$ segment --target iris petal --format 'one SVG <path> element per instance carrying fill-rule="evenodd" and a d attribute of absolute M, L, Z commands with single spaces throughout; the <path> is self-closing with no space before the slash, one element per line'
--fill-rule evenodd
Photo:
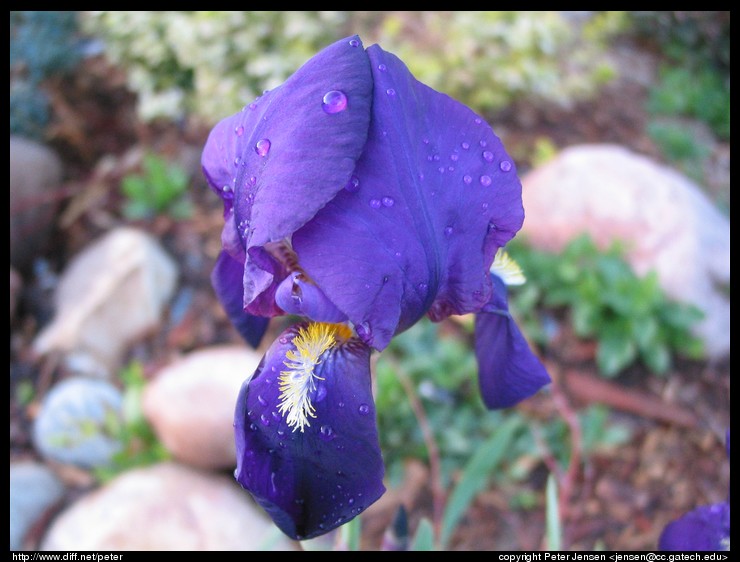
<path fill-rule="evenodd" d="M 303 316 L 317 322 L 328 322 L 333 323 L 347 321 L 346 315 L 339 311 L 317 286 L 306 279 L 301 272 L 294 272 L 280 284 L 275 295 L 275 301 L 286 313 Z"/>
<path fill-rule="evenodd" d="M 243 264 L 234 259 L 226 252 L 221 251 L 211 275 L 212 284 L 215 292 L 230 320 L 242 337 L 251 345 L 257 348 L 267 328 L 269 318 L 258 317 L 244 311 L 243 304 L 243 291 L 242 286 Z"/>
<path fill-rule="evenodd" d="M 238 399 L 235 417 L 237 460 L 236 478 L 270 515 L 281 530 L 293 538 L 302 540 L 323 534 L 355 517 L 383 494 L 383 462 L 378 441 L 370 377 L 370 349 L 355 338 L 340 342 L 323 352 L 314 364 L 315 387 L 310 395 L 314 418 L 309 413 L 306 426 L 289 425 L 287 416 L 281 411 L 282 395 L 280 376 L 296 358 L 288 353 L 296 353 L 295 341 L 309 325 L 304 323 L 287 329 L 269 349 L 252 378 L 243 385 Z"/>
<path fill-rule="evenodd" d="M 534 394 L 542 387 L 551 382 L 546 370 L 538 358 L 534 355 L 522 333 L 509 312 L 506 300 L 506 289 L 502 281 L 492 274 L 494 290 L 491 302 L 482 312 L 476 314 L 475 327 L 475 348 L 479 371 L 479 384 L 483 400 L 488 408 L 493 409 L 510 407 Z"/>
<path fill-rule="evenodd" d="M 699 507 L 667 525 L 660 536 L 659 543 L 659 550 L 680 551 L 706 551 L 729 550 L 730 530 L 730 507 L 728 502 Z"/>
<path fill-rule="evenodd" d="M 467 107 L 415 80 L 400 59 L 374 45 L 367 50 L 373 69 L 374 88 L 371 126 L 365 149 L 354 172 L 358 183 L 350 190 L 342 191 L 293 236 L 293 245 L 306 272 L 359 329 L 366 343 L 382 350 L 394 334 L 412 325 L 428 310 L 433 319 L 479 310 L 489 299 L 491 288 L 487 273 L 496 250 L 511 238 L 522 225 L 521 185 L 511 160 L 490 127 Z"/>
<path fill-rule="evenodd" d="M 212 189 L 222 196 L 226 207 L 234 206 L 236 224 L 246 250 L 286 238 L 308 221 L 347 184 L 365 143 L 370 119 L 372 79 L 368 57 L 362 47 L 353 47 L 348 37 L 331 45 L 309 60 L 281 86 L 265 94 L 241 112 L 220 122 L 212 131 L 203 151 L 202 161 L 203 171 Z M 331 114 L 322 109 L 325 94 L 339 91 L 346 97 L 346 107 Z M 247 305 L 259 295 L 246 292 Z M 247 289 L 262 289 L 265 283 Z M 247 263 L 254 258 L 249 251 Z"/>

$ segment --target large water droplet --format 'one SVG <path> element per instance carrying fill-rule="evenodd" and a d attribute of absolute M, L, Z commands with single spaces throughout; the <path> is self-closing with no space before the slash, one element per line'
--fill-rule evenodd
<path fill-rule="evenodd" d="M 481 177 L 480 175 L 480 180 L 481 185 L 486 186 L 490 186 L 492 181 L 490 176 L 486 175 L 482 175 Z"/>
<path fill-rule="evenodd" d="M 360 181 L 358 177 L 354 175 L 352 175 L 346 185 L 344 189 L 349 192 L 353 193 L 358 191 L 360 186 Z"/>
<path fill-rule="evenodd" d="M 379 64 L 377 68 L 378 68 L 379 71 L 384 72 L 387 70 L 387 66 L 386 65 L 381 63 L 382 64 Z"/>
<path fill-rule="evenodd" d="M 472 180 L 472 176 L 466 174 L 466 175 L 463 176 L 463 180 L 465 184 L 471 184 Z"/>
<path fill-rule="evenodd" d="M 326 114 L 336 114 L 346 109 L 348 104 L 347 96 L 342 91 L 336 90 L 328 91 L 323 97 L 322 108 Z"/>
<path fill-rule="evenodd" d="M 320 428 L 320 438 L 324 441 L 329 442 L 336 438 L 336 434 L 331 426 L 327 425 L 322 425 Z"/>
<path fill-rule="evenodd" d="M 267 139 L 262 139 L 257 142 L 255 146 L 255 150 L 259 156 L 264 157 L 269 153 L 271 146 L 271 142 Z"/>
<path fill-rule="evenodd" d="M 499 166 L 502 172 L 509 172 L 512 168 L 512 163 L 506 160 L 504 160 L 500 162 Z"/>
<path fill-rule="evenodd" d="M 493 161 L 494 156 L 492 152 L 490 151 L 484 151 L 482 154 L 483 158 L 489 163 Z"/>
<path fill-rule="evenodd" d="M 241 126 L 239 126 L 235 128 L 235 132 L 236 136 L 242 136 L 244 132 L 244 127 L 240 125 Z"/>
<path fill-rule="evenodd" d="M 358 407 L 358 411 L 361 415 L 365 415 L 369 414 L 370 410 L 370 406 L 367 404 L 363 403 Z"/>
<path fill-rule="evenodd" d="M 379 209 L 382 205 L 381 201 L 378 199 L 370 199 L 369 201 L 369 205 L 370 207 L 375 209 Z"/>
<path fill-rule="evenodd" d="M 266 399 L 260 395 L 259 394 L 257 398 L 259 403 L 263 406 L 267 406 L 267 402 L 268 403 Z"/>
<path fill-rule="evenodd" d="M 391 207 L 394 205 L 395 201 L 392 197 L 387 196 L 382 198 L 382 205 L 386 207 Z"/>
<path fill-rule="evenodd" d="M 353 47 L 357 47 L 361 44 L 360 43 L 357 39 L 352 39 L 349 41 L 349 45 Z"/>
<path fill-rule="evenodd" d="M 470 144 L 467 142 L 462 142 L 461 145 L 464 150 L 468 150 L 470 148 Z"/>

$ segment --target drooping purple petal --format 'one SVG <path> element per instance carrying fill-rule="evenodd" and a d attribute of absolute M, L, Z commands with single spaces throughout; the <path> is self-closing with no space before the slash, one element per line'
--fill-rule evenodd
<path fill-rule="evenodd" d="M 246 250 L 287 238 L 310 219 L 347 184 L 365 143 L 370 119 L 372 84 L 369 60 L 357 37 L 337 41 L 309 60 L 281 86 L 263 95 L 239 113 L 220 122 L 212 131 L 203 151 L 202 164 L 204 173 L 211 187 L 224 199 L 225 208 L 235 208 L 235 222 Z M 259 295 L 246 292 L 245 298 L 248 305 Z M 253 258 L 251 252 L 247 256 L 248 264 Z M 264 283 L 246 289 L 263 287 Z"/>
<path fill-rule="evenodd" d="M 491 303 L 475 316 L 475 348 L 479 372 L 479 385 L 482 397 L 487 407 L 493 409 L 510 407 L 534 394 L 541 388 L 551 382 L 546 370 L 540 361 L 534 354 L 508 309 L 505 286 L 499 278 L 492 274 L 494 290 Z"/>
<path fill-rule="evenodd" d="M 369 365 L 370 349 L 355 338 L 336 345 L 322 354 L 315 365 L 316 385 L 311 397 L 316 417 L 307 417 L 309 424 L 301 429 L 288 423 L 287 412 L 281 412 L 280 374 L 293 369 L 288 352 L 296 347 L 294 341 L 309 324 L 303 323 L 286 330 L 271 347 L 252 378 L 243 385 L 236 407 L 235 428 L 237 455 L 236 479 L 251 493 L 285 534 L 300 540 L 318 536 L 352 519 L 380 497 L 385 489 L 382 482 L 384 470 L 377 434 Z"/>
<path fill-rule="evenodd" d="M 487 273 L 496 250 L 511 238 L 522 225 L 521 185 L 512 161 L 489 126 L 467 107 L 415 80 L 401 60 L 374 45 L 367 50 L 372 66 L 374 85 L 372 119 L 366 147 L 354 173 L 353 188 L 342 191 L 293 236 L 293 245 L 305 270 L 337 307 L 349 316 L 366 343 L 382 350 L 394 334 L 412 325 L 428 310 L 433 319 L 479 310 L 489 299 L 491 288 Z"/>
<path fill-rule="evenodd" d="M 659 549 L 673 551 L 706 551 L 729 550 L 730 544 L 730 506 L 728 501 L 699 507 L 667 525 L 659 538 Z"/>
<path fill-rule="evenodd" d="M 217 296 L 232 323 L 243 338 L 254 348 L 258 347 L 269 322 L 269 318 L 258 317 L 244 311 L 243 304 L 243 291 L 242 287 L 243 265 L 238 261 L 234 259 L 226 252 L 222 250 L 211 274 L 211 282 Z"/>

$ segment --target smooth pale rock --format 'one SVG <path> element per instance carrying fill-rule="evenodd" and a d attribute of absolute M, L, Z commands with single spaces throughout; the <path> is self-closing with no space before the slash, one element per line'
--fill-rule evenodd
<path fill-rule="evenodd" d="M 252 375 L 261 360 L 262 356 L 242 346 L 222 346 L 193 352 L 161 370 L 145 389 L 143 396 L 143 411 L 160 440 L 175 457 L 188 464 L 203 468 L 232 468 L 236 465 L 233 427 L 233 419 L 237 396 L 243 381 Z"/>
<path fill-rule="evenodd" d="M 122 474 L 100 489 L 81 498 L 57 517 L 42 542 L 41 548 L 45 550 L 84 550 L 93 551 L 128 550 L 197 551 L 216 550 L 257 550 L 274 534 L 275 528 L 247 493 L 228 477 L 208 473 L 173 463 L 163 463 L 154 466 L 132 470 Z M 277 550 L 294 549 L 293 543 L 280 537 L 272 549 Z"/>
<path fill-rule="evenodd" d="M 9 521 L 10 525 L 10 550 L 22 550 L 24 546 L 24 539 L 29 530 L 46 515 L 47 511 L 51 508 L 62 498 L 64 491 L 64 486 L 52 471 L 44 465 L 36 462 L 10 462 L 10 482 L 9 489 L 10 511 Z"/>
<path fill-rule="evenodd" d="M 106 381 L 81 377 L 75 377 L 58 382 L 44 398 L 33 426 L 33 443 L 42 455 L 57 462 L 88 468 L 105 466 L 111 463 L 113 455 L 121 449 L 121 443 L 111 435 L 109 429 L 112 422 L 121 423 L 122 409 L 122 394 L 116 387 Z"/>
<path fill-rule="evenodd" d="M 174 292 L 177 276 L 177 265 L 153 237 L 142 231 L 133 228 L 123 227 L 112 231 L 86 248 L 73 259 L 61 277 L 55 294 L 56 314 L 53 322 L 41 332 L 34 343 L 35 350 L 42 354 L 59 351 L 69 354 L 88 354 L 113 372 L 118 369 L 121 357 L 127 346 L 158 325 L 164 308 Z"/>
<path fill-rule="evenodd" d="M 28 267 L 41 249 L 47 243 L 54 224 L 54 214 L 58 206 L 59 199 L 54 196 L 62 181 L 62 167 L 60 159 L 51 149 L 34 141 L 20 137 L 11 135 L 9 160 L 10 174 L 10 257 L 11 264 L 23 270 Z"/>
<path fill-rule="evenodd" d="M 638 276 L 655 269 L 665 292 L 675 299 L 695 305 L 704 312 L 706 318 L 697 326 L 696 335 L 703 340 L 708 358 L 720 358 L 730 353 L 730 316 L 729 297 L 718 286 L 730 284 L 730 235 L 729 220 L 709 200 L 695 183 L 676 171 L 617 145 L 583 145 L 567 148 L 553 160 L 523 177 L 523 197 L 526 216 L 522 234 L 535 248 L 558 252 L 572 239 L 586 231 L 601 248 L 607 248 L 615 238 L 626 242 L 626 257 Z"/>

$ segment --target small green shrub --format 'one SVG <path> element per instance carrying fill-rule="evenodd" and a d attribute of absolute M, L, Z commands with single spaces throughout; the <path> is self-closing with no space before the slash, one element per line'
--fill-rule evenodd
<path fill-rule="evenodd" d="M 126 217 L 133 220 L 144 219 L 160 214 L 167 214 L 176 219 L 188 218 L 192 213 L 192 206 L 189 200 L 185 198 L 189 185 L 189 177 L 183 168 L 154 154 L 147 154 L 144 158 L 142 163 L 143 173 L 125 176 L 121 183 L 121 189 L 127 199 L 123 211 Z"/>
<path fill-rule="evenodd" d="M 538 316 L 541 311 L 565 311 L 577 337 L 597 340 L 596 362 L 601 374 L 607 377 L 614 376 L 639 360 L 652 372 L 662 374 L 670 368 L 674 354 L 697 358 L 702 350 L 701 341 L 691 335 L 691 329 L 703 314 L 694 307 L 670 300 L 664 295 L 654 271 L 642 278 L 636 276 L 624 258 L 618 243 L 602 253 L 586 234 L 570 242 L 560 255 L 530 249 L 520 241 L 512 242 L 510 252 L 527 275 L 527 283 L 513 295 L 513 307 L 523 318 L 526 333 L 545 346 L 548 338 Z"/>

